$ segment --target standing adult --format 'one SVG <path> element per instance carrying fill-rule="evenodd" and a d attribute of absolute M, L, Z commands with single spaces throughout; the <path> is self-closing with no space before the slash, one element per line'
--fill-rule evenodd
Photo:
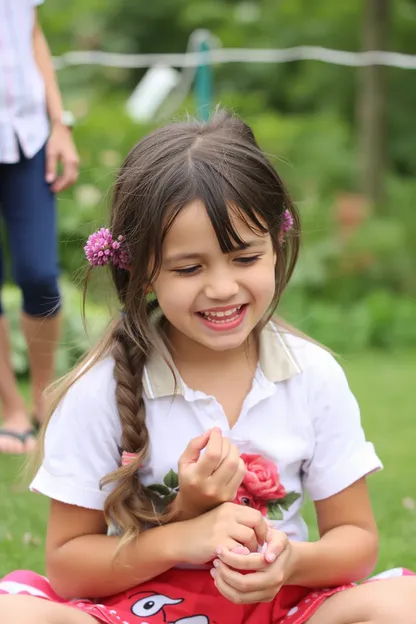
<path fill-rule="evenodd" d="M 43 416 L 42 398 L 45 387 L 53 379 L 55 354 L 61 326 L 61 300 L 58 284 L 57 232 L 55 195 L 75 182 L 78 174 L 78 157 L 70 129 L 64 124 L 62 101 L 48 45 L 37 18 L 37 8 L 44 0 L 0 0 L 0 210 L 9 245 L 13 278 L 22 292 L 21 328 L 27 343 L 32 387 L 32 407 L 29 414 L 39 423 Z M 25 453 L 34 445 L 34 431 L 12 367 L 9 331 L 0 300 L 0 400 L 2 404 L 3 423 L 0 432 L 0 453 Z M 0 286 L 4 281 L 3 256 L 0 246 Z"/>

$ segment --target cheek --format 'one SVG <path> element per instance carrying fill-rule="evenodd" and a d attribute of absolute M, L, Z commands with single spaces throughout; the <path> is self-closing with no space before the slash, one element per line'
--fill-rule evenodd
<path fill-rule="evenodd" d="M 189 282 L 185 279 L 180 279 L 169 276 L 160 276 L 154 284 L 154 292 L 164 313 L 169 317 L 169 313 L 182 310 L 188 307 L 192 299 L 192 294 Z"/>
<path fill-rule="evenodd" d="M 251 289 L 258 297 L 272 299 L 275 291 L 275 266 L 273 258 L 269 258 L 262 263 L 263 264 L 257 266 L 255 272 L 254 270 L 250 277 Z"/>

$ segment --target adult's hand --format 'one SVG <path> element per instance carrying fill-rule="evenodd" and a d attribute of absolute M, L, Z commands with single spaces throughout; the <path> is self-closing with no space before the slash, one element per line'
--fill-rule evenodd
<path fill-rule="evenodd" d="M 75 183 L 78 177 L 79 159 L 71 131 L 69 128 L 61 123 L 52 123 L 51 131 L 46 148 L 46 180 L 51 186 L 51 190 L 55 193 L 62 191 Z M 61 165 L 62 171 L 58 175 L 58 166 Z"/>

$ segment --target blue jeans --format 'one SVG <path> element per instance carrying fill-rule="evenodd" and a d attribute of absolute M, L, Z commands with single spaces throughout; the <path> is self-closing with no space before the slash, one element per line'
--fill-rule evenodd
<path fill-rule="evenodd" d="M 7 234 L 11 258 L 12 277 L 22 291 L 23 309 L 28 315 L 39 317 L 52 316 L 60 310 L 61 300 L 58 284 L 59 271 L 57 241 L 57 221 L 55 197 L 45 179 L 45 146 L 33 158 L 28 159 L 20 152 L 20 162 L 12 164 L 0 163 L 0 212 Z M 0 243 L 0 288 L 4 281 L 3 251 Z M 4 311 L 0 303 L 0 315 Z"/>

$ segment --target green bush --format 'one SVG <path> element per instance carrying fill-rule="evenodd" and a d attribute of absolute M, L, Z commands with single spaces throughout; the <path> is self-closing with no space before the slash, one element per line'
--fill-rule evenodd
<path fill-rule="evenodd" d="M 335 207 L 339 194 L 355 191 L 356 161 L 350 131 L 341 118 L 329 112 L 324 115 L 280 115 L 265 108 L 260 114 L 261 95 L 253 92 L 244 97 L 225 93 L 221 103 L 234 109 L 252 125 L 260 145 L 269 154 L 289 188 L 301 214 L 303 242 L 299 263 L 282 304 L 282 312 L 289 321 L 340 353 L 374 347 L 388 349 L 416 346 L 416 316 L 414 267 L 416 262 L 414 203 L 416 184 L 413 180 L 390 175 L 388 179 L 389 202 L 380 212 L 373 212 L 346 242 L 341 237 Z M 82 248 L 90 233 L 107 222 L 107 212 L 115 174 L 132 146 L 154 126 L 134 124 L 124 112 L 125 94 L 119 92 L 99 101 L 74 93 L 74 107 L 80 111 L 75 136 L 82 163 L 79 184 L 59 197 L 59 227 L 60 251 L 63 279 L 65 328 L 58 360 L 59 373 L 64 372 L 85 350 L 110 319 L 109 290 L 105 282 L 93 280 L 87 308 L 91 337 L 86 338 L 81 317 L 79 284 L 85 261 Z M 17 371 L 23 375 L 27 372 L 24 340 L 18 329 L 19 294 L 14 288 L 6 285 L 4 294 L 13 330 L 14 361 Z"/>

